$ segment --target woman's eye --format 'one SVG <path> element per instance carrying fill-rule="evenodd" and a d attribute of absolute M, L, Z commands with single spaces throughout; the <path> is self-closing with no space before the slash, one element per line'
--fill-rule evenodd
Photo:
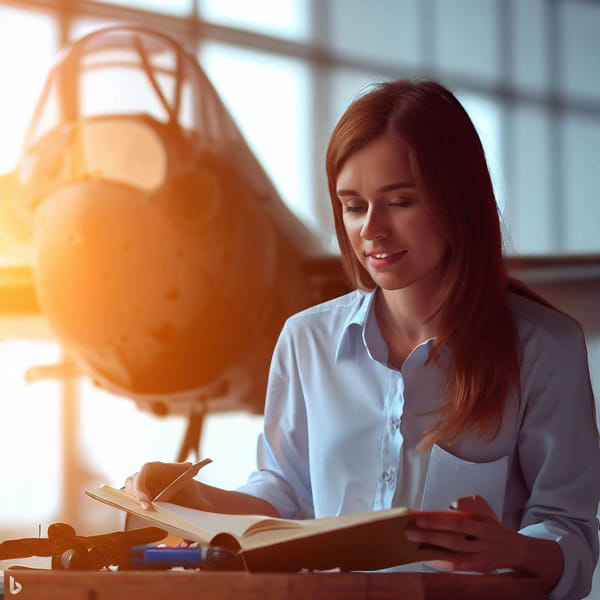
<path fill-rule="evenodd" d="M 412 201 L 410 199 L 406 198 L 401 198 L 397 199 L 394 199 L 389 205 L 394 206 L 407 207 L 412 205 Z"/>
<path fill-rule="evenodd" d="M 346 212 L 359 212 L 363 210 L 363 207 L 361 206 L 355 206 L 347 205 L 345 208 Z"/>

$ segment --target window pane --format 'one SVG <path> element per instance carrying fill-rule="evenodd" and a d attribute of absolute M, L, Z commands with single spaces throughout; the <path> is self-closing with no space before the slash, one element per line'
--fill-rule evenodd
<path fill-rule="evenodd" d="M 505 199 L 504 190 L 504 170 L 502 162 L 502 135 L 501 108 L 497 102 L 489 98 L 468 94 L 457 93 L 456 96 L 463 105 L 472 120 L 482 142 L 495 193 L 496 199 L 500 212 L 504 210 Z"/>
<path fill-rule="evenodd" d="M 505 214 L 509 229 L 510 250 L 518 254 L 531 254 L 552 253 L 559 250 L 555 244 L 553 233 L 553 195 L 550 188 L 550 119 L 547 113 L 536 108 L 517 105 L 510 116 L 512 120 L 513 144 L 510 150 L 510 159 L 511 193 L 508 199 Z"/>
<path fill-rule="evenodd" d="M 201 443 L 201 456 L 213 459 L 215 465 L 209 465 L 199 473 L 198 479 L 208 484 L 227 489 L 232 489 L 246 482 L 250 473 L 256 469 L 256 446 L 258 434 L 263 430 L 263 416 L 241 412 L 211 414 L 206 418 Z"/>
<path fill-rule="evenodd" d="M 546 89 L 549 80 L 547 52 L 549 33 L 546 26 L 546 11 L 549 4 L 543 0 L 521 0 L 512 4 L 512 19 L 513 45 L 511 69 L 518 87 L 543 93 Z"/>
<path fill-rule="evenodd" d="M 316 3 L 316 8 L 326 13 L 324 20 L 329 26 L 320 42 L 331 46 L 336 50 L 343 54 L 357 57 L 362 60 L 372 60 L 378 63 L 385 61 L 400 68 L 405 65 L 414 66 L 419 63 L 418 17 L 417 0 L 378 0 L 374 10 L 374 4 L 363 0 L 330 0 Z"/>
<path fill-rule="evenodd" d="M 564 53 L 561 74 L 563 89 L 567 94 L 586 96 L 600 100 L 600 62 L 598 58 L 600 54 L 600 5 L 592 2 L 562 2 L 559 6 L 564 42 Z"/>
<path fill-rule="evenodd" d="M 95 479 L 89 482 L 88 487 L 95 488 L 102 483 L 107 483 L 120 488 L 127 476 L 137 471 L 142 464 L 149 461 L 174 462 L 188 422 L 182 415 L 160 418 L 139 409 L 131 399 L 117 397 L 94 386 L 86 379 L 81 382 L 80 426 L 81 448 L 85 462 L 82 466 L 86 473 L 92 473 Z M 203 427 L 200 456 L 212 458 L 215 464 L 200 473 L 198 479 L 210 484 L 230 489 L 242 484 L 256 467 L 256 440 L 262 428 L 263 416 L 241 412 L 208 414 Z M 86 504 L 86 510 L 100 515 L 99 506 Z"/>
<path fill-rule="evenodd" d="M 50 522 L 58 513 L 61 501 L 62 428 L 61 415 L 62 408 L 60 383 L 53 381 L 41 381 L 27 385 L 24 374 L 31 367 L 43 364 L 55 363 L 59 358 L 59 348 L 56 343 L 15 340 L 0 343 L 0 471 L 5 492 L 0 495 L 0 539 L 16 534 L 23 536 L 23 529 L 37 534 L 37 524 Z"/>
<path fill-rule="evenodd" d="M 199 6 L 200 16 L 204 19 L 228 26 L 245 29 L 272 36 L 296 39 L 306 39 L 309 34 L 309 16 L 307 0 L 254 0 L 250 2 L 246 0 L 199 0 Z"/>
<path fill-rule="evenodd" d="M 600 335 L 591 335 L 586 338 L 586 342 L 588 347 L 588 356 L 590 371 L 590 377 L 596 403 L 596 417 L 599 429 L 600 427 Z M 600 572 L 597 572 L 598 586 L 596 589 L 600 590 Z M 600 513 L 600 506 L 599 508 L 599 515 Z"/>
<path fill-rule="evenodd" d="M 310 225 L 314 224 L 309 148 L 310 133 L 309 110 L 309 76 L 308 67 L 299 61 L 258 52 L 241 50 L 221 44 L 209 43 L 202 49 L 201 60 L 211 81 L 240 128 L 250 147 L 278 190 L 282 198 L 297 215 Z"/>
<path fill-rule="evenodd" d="M 435 25 L 436 66 L 443 71 L 464 75 L 483 81 L 494 81 L 500 76 L 500 60 L 497 27 L 497 9 L 496 0 L 455 0 L 451 1 L 435 0 L 433 5 Z"/>
<path fill-rule="evenodd" d="M 28 123 L 41 91 L 45 77 L 51 65 L 57 50 L 57 40 L 55 23 L 50 17 L 32 12 L 0 7 L 0 173 L 10 170 L 15 166 Z"/>
<path fill-rule="evenodd" d="M 598 191 L 600 187 L 600 171 L 598 167 L 598 151 L 600 147 L 600 123 L 595 119 L 576 116 L 568 116 L 563 120 L 562 127 L 564 150 L 564 182 L 565 230 L 566 251 L 580 253 L 600 252 L 600 238 L 597 233 L 600 222 L 600 202 L 598 202 Z"/>
<path fill-rule="evenodd" d="M 153 11 L 166 13 L 174 15 L 187 15 L 191 14 L 193 5 L 193 0 L 114 0 L 110 0 L 110 3 L 117 5 L 149 11 Z"/>
<path fill-rule="evenodd" d="M 94 483 L 107 483 L 120 488 L 127 476 L 138 470 L 143 463 L 153 460 L 170 462 L 174 461 L 184 433 L 186 423 L 184 417 L 178 416 L 159 418 L 147 412 L 139 410 L 133 400 L 116 396 L 96 387 L 87 379 L 82 379 L 80 386 L 81 409 L 80 433 L 82 447 L 88 470 L 102 479 Z"/>

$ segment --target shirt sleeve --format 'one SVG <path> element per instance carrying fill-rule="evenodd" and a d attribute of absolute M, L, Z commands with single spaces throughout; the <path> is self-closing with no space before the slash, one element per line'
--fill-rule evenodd
<path fill-rule="evenodd" d="M 600 493 L 600 451 L 593 407 L 593 398 L 588 369 L 585 341 L 580 329 L 575 326 L 565 335 L 546 341 L 531 360 L 523 396 L 526 408 L 519 438 L 519 454 L 523 476 L 531 494 L 524 511 L 520 533 L 537 538 L 553 540 L 558 543 L 564 558 L 564 567 L 562 575 L 548 596 L 551 600 L 583 598 L 590 592 L 594 568 L 598 557 L 598 527 L 597 512 Z"/>
<path fill-rule="evenodd" d="M 309 469 L 307 420 L 303 391 L 299 374 L 298 358 L 296 354 L 291 333 L 286 323 L 276 345 L 271 364 L 267 388 L 263 431 L 259 436 L 257 444 L 257 470 L 252 473 L 246 483 L 238 488 L 238 491 L 259 497 L 273 505 L 282 517 L 293 519 L 314 518 Z"/>

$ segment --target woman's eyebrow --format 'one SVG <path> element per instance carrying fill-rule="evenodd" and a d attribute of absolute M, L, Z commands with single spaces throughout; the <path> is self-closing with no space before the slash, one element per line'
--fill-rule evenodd
<path fill-rule="evenodd" d="M 391 191 L 398 189 L 415 188 L 415 182 L 398 182 L 396 183 L 389 184 L 381 187 L 376 190 L 379 193 Z"/>
<path fill-rule="evenodd" d="M 349 196 L 357 196 L 361 195 L 356 191 L 347 189 L 341 189 L 336 191 L 336 193 L 338 197 Z"/>
<path fill-rule="evenodd" d="M 382 186 L 375 191 L 378 193 L 382 193 L 399 189 L 414 188 L 416 184 L 413 182 L 397 182 Z M 361 196 L 357 191 L 348 189 L 341 189 L 336 191 L 338 197 L 347 196 Z"/>

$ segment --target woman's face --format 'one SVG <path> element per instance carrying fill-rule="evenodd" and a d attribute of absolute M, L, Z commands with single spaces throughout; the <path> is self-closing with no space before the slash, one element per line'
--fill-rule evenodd
<path fill-rule="evenodd" d="M 384 133 L 349 157 L 340 171 L 336 184 L 337 195 L 342 205 L 343 221 L 348 238 L 356 256 L 376 284 L 385 290 L 395 290 L 417 285 L 432 292 L 442 276 L 447 245 L 427 211 L 421 194 L 417 189 L 410 163 L 408 149 Z"/>

